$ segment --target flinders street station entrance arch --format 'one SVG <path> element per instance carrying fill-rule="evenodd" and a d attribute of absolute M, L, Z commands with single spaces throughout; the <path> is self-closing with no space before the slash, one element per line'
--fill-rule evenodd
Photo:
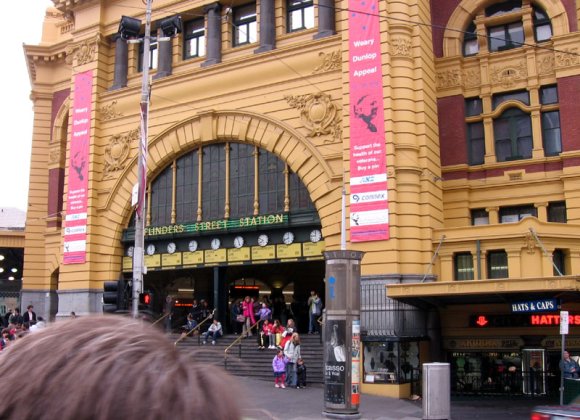
<path fill-rule="evenodd" d="M 230 305 L 244 295 L 284 300 L 286 306 L 293 309 L 296 319 L 307 318 L 306 302 L 311 289 L 324 296 L 324 261 L 322 252 L 325 248 L 320 219 L 304 183 L 290 167 L 274 154 L 256 145 L 233 141 L 200 144 L 177 155 L 151 178 L 147 195 L 147 210 L 145 234 L 145 264 L 144 289 L 152 293 L 154 312 L 161 312 L 167 297 L 171 296 L 176 308 L 190 306 L 193 299 L 204 299 L 217 309 L 218 316 L 224 325 L 228 326 Z M 132 217 L 123 233 L 124 256 L 122 264 L 124 278 L 131 279 L 134 235 L 134 224 Z M 174 326 L 186 312 L 177 310 Z"/>

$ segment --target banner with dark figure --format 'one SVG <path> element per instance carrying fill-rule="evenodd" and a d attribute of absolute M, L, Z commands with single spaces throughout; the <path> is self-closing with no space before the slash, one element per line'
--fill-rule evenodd
<path fill-rule="evenodd" d="M 345 404 L 346 363 L 347 353 L 344 334 L 346 326 L 346 321 L 342 320 L 327 320 L 329 334 L 327 334 L 325 345 L 325 401 L 334 404 Z"/>

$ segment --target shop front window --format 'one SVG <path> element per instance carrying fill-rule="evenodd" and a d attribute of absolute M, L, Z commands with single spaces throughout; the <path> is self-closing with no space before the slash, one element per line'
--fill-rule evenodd
<path fill-rule="evenodd" d="M 475 393 L 480 394 L 522 394 L 522 361 L 520 352 L 454 352 L 450 354 L 451 381 L 452 392 L 467 394 Z"/>
<path fill-rule="evenodd" d="M 395 384 L 407 383 L 417 381 L 419 373 L 419 343 L 415 341 L 408 342 L 364 342 L 363 376 L 364 383 L 372 383 Z"/>

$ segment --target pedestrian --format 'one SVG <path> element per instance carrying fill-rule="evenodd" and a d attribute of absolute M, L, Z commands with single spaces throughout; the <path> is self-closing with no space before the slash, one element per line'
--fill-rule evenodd
<path fill-rule="evenodd" d="M 274 374 L 275 382 L 275 388 L 285 388 L 286 368 L 286 363 L 284 353 L 282 350 L 278 350 L 276 354 L 273 359 L 272 364 Z"/>
<path fill-rule="evenodd" d="M 271 325 L 268 319 L 265 319 L 261 328 L 259 331 L 258 336 L 258 349 L 260 350 L 264 350 L 266 345 L 266 342 L 270 343 L 271 329 Z"/>
<path fill-rule="evenodd" d="M 280 346 L 281 341 L 282 337 L 282 334 L 285 330 L 278 319 L 275 319 L 273 323 L 271 325 L 271 340 L 273 337 L 273 347 L 271 348 L 278 348 L 282 349 Z"/>
<path fill-rule="evenodd" d="M 9 324 L 16 325 L 21 325 L 23 322 L 23 318 L 21 314 L 20 316 L 20 310 L 17 308 L 15 308 L 13 313 L 9 318 Z"/>
<path fill-rule="evenodd" d="M 560 362 L 559 366 L 564 378 L 579 378 L 579 372 L 580 368 L 579 364 L 575 360 L 571 358 L 569 352 L 565 349 L 563 353 L 563 358 Z"/>
<path fill-rule="evenodd" d="M 285 345 L 284 350 L 284 354 L 286 358 L 286 384 L 291 387 L 297 388 L 297 383 L 296 366 L 297 360 L 301 358 L 300 339 L 298 333 L 293 333 L 291 339 Z"/>
<path fill-rule="evenodd" d="M 284 330 L 281 335 L 281 339 L 279 345 L 283 350 L 287 342 L 291 340 L 292 336 L 292 334 L 296 332 L 295 324 L 293 319 L 288 319 L 288 321 L 285 329 Z"/>
<path fill-rule="evenodd" d="M 312 290 L 311 295 L 308 300 L 309 323 L 308 334 L 318 334 L 318 318 L 320 317 L 322 310 L 322 302 L 316 291 Z"/>
<path fill-rule="evenodd" d="M 23 324 L 24 324 L 28 327 L 37 323 L 37 316 L 36 314 L 33 310 L 33 305 L 28 305 L 27 307 L 27 311 L 24 313 L 23 318 Z"/>
<path fill-rule="evenodd" d="M 307 369 L 303 359 L 299 358 L 297 361 L 296 367 L 297 375 L 297 388 L 306 388 L 307 372 L 306 374 Z"/>
<path fill-rule="evenodd" d="M 254 314 L 253 300 L 247 295 L 242 303 L 242 314 L 244 317 L 244 321 L 242 333 L 243 337 L 249 337 L 253 335 L 251 329 L 256 322 Z"/>
<path fill-rule="evenodd" d="M 211 344 L 214 345 L 216 344 L 216 340 L 223 335 L 222 326 L 220 322 L 215 318 L 214 318 L 211 325 L 209 327 L 207 331 L 208 332 L 203 333 L 203 344 L 207 344 L 206 343 L 207 340 L 211 339 Z"/>

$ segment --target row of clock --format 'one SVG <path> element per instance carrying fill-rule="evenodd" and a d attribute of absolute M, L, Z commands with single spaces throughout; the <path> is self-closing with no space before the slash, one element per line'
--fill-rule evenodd
<path fill-rule="evenodd" d="M 322 239 L 322 235 L 320 229 L 315 229 L 310 232 L 310 238 L 311 242 L 316 243 Z M 288 231 L 283 234 L 282 240 L 284 244 L 289 245 L 293 243 L 295 238 L 294 233 Z M 258 245 L 263 247 L 269 244 L 270 239 L 267 234 L 264 233 L 259 235 L 257 239 Z M 245 244 L 245 240 L 243 236 L 239 235 L 234 238 L 233 244 L 235 248 L 242 248 Z M 213 238 L 210 243 L 210 246 L 213 251 L 221 248 L 221 240 L 218 238 Z M 188 244 L 188 249 L 191 253 L 197 251 L 198 247 L 198 242 L 195 240 L 191 240 Z M 170 242 L 167 246 L 167 253 L 172 254 L 176 252 L 177 248 L 176 244 L 174 242 Z M 149 244 L 146 249 L 147 254 L 151 255 L 155 254 L 156 248 L 154 244 Z M 127 249 L 127 256 L 133 257 L 134 247 L 132 246 Z"/>

